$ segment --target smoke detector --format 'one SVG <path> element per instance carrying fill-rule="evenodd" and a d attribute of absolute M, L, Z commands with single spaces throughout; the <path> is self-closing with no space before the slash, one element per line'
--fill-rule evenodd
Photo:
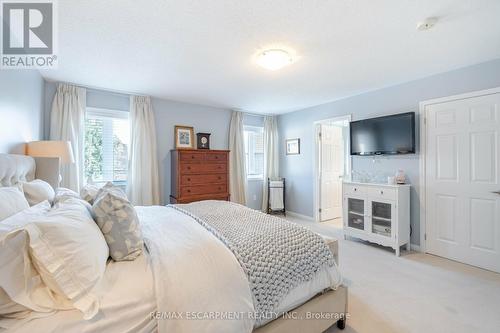
<path fill-rule="evenodd" d="M 424 20 L 417 23 L 416 29 L 420 31 L 423 31 L 431 29 L 437 23 L 438 19 L 435 17 L 429 17 Z"/>

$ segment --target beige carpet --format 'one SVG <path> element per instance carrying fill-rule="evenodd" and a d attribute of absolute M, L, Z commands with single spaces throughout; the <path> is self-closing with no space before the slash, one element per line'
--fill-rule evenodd
<path fill-rule="evenodd" d="M 425 332 L 456 333 L 467 332 L 496 333 L 500 332 L 500 274 L 494 273 L 431 255 L 403 252 L 401 257 L 396 257 L 390 249 L 358 241 L 343 239 L 342 230 L 338 228 L 339 222 L 318 223 L 294 218 L 288 219 L 324 235 L 341 239 L 339 246 L 341 271 L 349 288 L 349 309 L 350 317 L 347 322 L 346 333 L 410 332 L 421 333 Z M 335 327 L 326 332 L 341 332 Z"/>

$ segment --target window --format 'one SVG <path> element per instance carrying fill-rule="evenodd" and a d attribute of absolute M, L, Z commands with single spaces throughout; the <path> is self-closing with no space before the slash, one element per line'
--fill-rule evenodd
<path fill-rule="evenodd" d="M 263 179 L 264 159 L 264 148 L 263 127 L 245 126 L 244 128 L 244 132 L 245 150 L 246 160 L 247 178 L 252 179 Z"/>
<path fill-rule="evenodd" d="M 110 181 L 119 186 L 126 186 L 128 167 L 128 151 L 130 139 L 130 133 L 128 116 L 128 112 L 122 111 L 87 108 L 85 123 L 85 146 L 84 150 L 85 160 L 84 165 L 85 171 L 85 177 L 88 181 L 96 184 L 103 183 Z"/>

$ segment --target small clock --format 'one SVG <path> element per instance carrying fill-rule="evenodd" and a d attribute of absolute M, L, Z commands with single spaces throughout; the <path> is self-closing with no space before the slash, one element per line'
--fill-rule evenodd
<path fill-rule="evenodd" d="M 200 149 L 210 149 L 210 133 L 197 133 L 197 148 Z"/>

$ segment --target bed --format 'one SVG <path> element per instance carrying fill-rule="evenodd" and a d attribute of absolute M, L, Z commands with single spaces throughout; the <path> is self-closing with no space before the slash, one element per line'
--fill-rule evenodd
<path fill-rule="evenodd" d="M 161 239 L 161 249 L 147 249 L 137 260 L 121 262 L 108 261 L 103 278 L 95 288 L 100 296 L 100 309 L 98 314 L 90 320 L 83 320 L 81 314 L 75 310 L 59 311 L 47 317 L 31 320 L 16 328 L 13 332 L 66 332 L 70 331 L 91 332 L 108 332 L 205 331 L 209 332 L 252 331 L 256 333 L 301 332 L 322 332 L 336 323 L 340 329 L 345 326 L 345 315 L 347 311 L 347 288 L 340 284 L 334 291 L 330 287 L 338 277 L 330 267 L 317 272 L 313 278 L 296 286 L 280 301 L 275 317 L 261 320 L 257 328 L 253 319 L 235 317 L 211 320 L 195 317 L 208 309 L 214 313 L 226 310 L 236 313 L 253 312 L 252 297 L 248 289 L 248 281 L 237 261 L 227 247 L 191 217 L 171 207 L 136 207 L 145 235 L 146 246 L 153 248 Z M 0 186 L 11 186 L 20 180 L 47 179 L 52 185 L 58 177 L 58 172 L 53 163 L 42 159 L 36 161 L 26 156 L 0 154 Z M 172 310 L 168 316 L 188 307 L 196 319 L 178 318 L 165 321 L 165 309 Z M 338 264 L 338 246 L 336 240 L 326 238 L 327 243 Z M 154 244 L 149 238 L 157 238 Z M 234 327 L 227 323 L 234 321 Z M 158 267 L 168 268 L 161 271 Z"/>

